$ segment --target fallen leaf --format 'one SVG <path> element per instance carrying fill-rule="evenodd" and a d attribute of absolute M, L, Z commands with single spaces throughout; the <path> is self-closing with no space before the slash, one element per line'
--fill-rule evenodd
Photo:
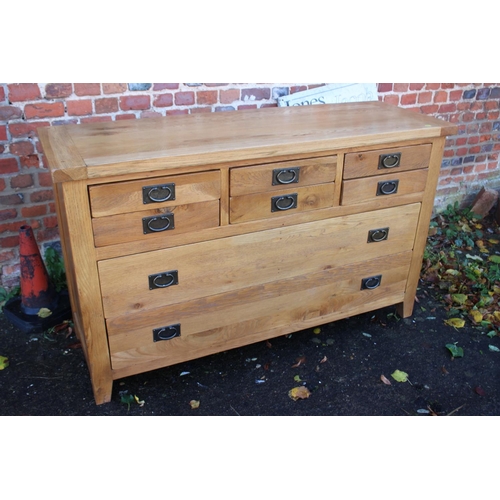
<path fill-rule="evenodd" d="M 493 255 L 488 258 L 489 262 L 490 261 L 497 264 L 500 263 L 500 256 L 496 255 Z"/>
<path fill-rule="evenodd" d="M 446 344 L 446 348 L 451 352 L 453 358 L 458 357 L 462 357 L 464 356 L 464 352 L 462 348 L 457 346 L 456 344 Z"/>
<path fill-rule="evenodd" d="M 466 321 L 460 318 L 450 318 L 452 319 L 445 320 L 444 323 L 455 328 L 460 328 L 464 327 Z"/>
<path fill-rule="evenodd" d="M 314 334 L 318 334 L 321 333 L 321 328 L 317 327 L 318 328 L 314 328 L 313 332 Z"/>
<path fill-rule="evenodd" d="M 299 375 L 295 375 L 297 376 L 294 376 L 294 381 L 299 383 L 299 382 L 303 381 L 302 380 Z"/>
<path fill-rule="evenodd" d="M 382 374 L 380 378 L 383 383 L 387 385 L 392 385 L 390 381 L 391 380 L 389 380 Z"/>
<path fill-rule="evenodd" d="M 200 401 L 198 400 L 191 400 L 189 404 L 190 404 L 191 409 L 197 409 L 200 405 Z"/>
<path fill-rule="evenodd" d="M 471 310 L 469 314 L 472 320 L 476 323 L 480 323 L 483 319 L 483 315 L 480 311 L 476 310 Z"/>
<path fill-rule="evenodd" d="M 500 349 L 497 347 L 493 345 L 489 345 L 489 350 L 495 352 L 500 352 Z"/>
<path fill-rule="evenodd" d="M 446 366 L 442 366 L 441 370 L 443 374 L 448 375 L 446 374 L 450 374 L 449 373 L 445 367 Z"/>
<path fill-rule="evenodd" d="M 139 398 L 138 397 L 134 395 L 134 399 L 137 404 L 141 407 L 144 406 L 145 402 L 145 401 L 141 400 L 143 401 L 139 400 Z"/>
<path fill-rule="evenodd" d="M 295 401 L 299 399 L 305 399 L 309 397 L 311 393 L 310 392 L 305 386 L 299 386 L 301 387 L 296 387 L 292 389 L 288 392 L 289 397 Z"/>
<path fill-rule="evenodd" d="M 52 311 L 50 309 L 46 308 L 40 308 L 40 309 L 37 314 L 40 318 L 45 318 L 51 315 L 52 313 Z"/>
<path fill-rule="evenodd" d="M 406 382 L 408 379 L 408 374 L 404 372 L 399 370 L 395 370 L 391 375 L 396 381 L 401 382 Z"/>
<path fill-rule="evenodd" d="M 322 359 L 321 361 L 320 359 L 320 363 L 325 363 L 327 360 L 327 356 L 325 355 Z"/>
<path fill-rule="evenodd" d="M 484 390 L 480 387 L 476 387 L 475 390 L 476 393 L 481 396 L 486 396 L 486 394 Z"/>
<path fill-rule="evenodd" d="M 296 368 L 300 366 L 300 365 L 305 363 L 306 359 L 304 356 L 303 356 L 296 359 L 296 362 L 293 366 L 292 364 L 292 368 Z"/>
<path fill-rule="evenodd" d="M 468 297 L 464 294 L 452 294 L 452 298 L 454 302 L 459 304 L 462 305 L 466 302 Z"/>
<path fill-rule="evenodd" d="M 9 361 L 7 357 L 1 356 L 0 357 L 0 370 L 2 370 L 9 366 Z"/>

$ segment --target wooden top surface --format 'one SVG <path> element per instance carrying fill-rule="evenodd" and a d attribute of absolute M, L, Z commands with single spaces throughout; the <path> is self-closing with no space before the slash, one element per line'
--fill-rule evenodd
<path fill-rule="evenodd" d="M 335 149 L 374 145 L 383 143 L 451 135 L 457 132 L 457 127 L 447 122 L 381 102 L 354 103 L 265 108 L 232 112 L 206 113 L 76 125 L 69 125 L 39 128 L 38 132 L 55 182 L 106 177 L 144 171 L 164 170 L 249 160 L 270 160 L 276 156 L 325 152 Z"/>

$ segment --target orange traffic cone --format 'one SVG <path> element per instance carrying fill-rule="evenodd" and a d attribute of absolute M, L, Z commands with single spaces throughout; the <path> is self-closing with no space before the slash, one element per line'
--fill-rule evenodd
<path fill-rule="evenodd" d="M 20 260 L 21 276 L 21 308 L 24 313 L 30 315 L 37 315 L 41 307 L 51 309 L 56 298 L 54 291 L 50 284 L 49 276 L 34 237 L 31 226 L 25 225 L 19 229 Z"/>

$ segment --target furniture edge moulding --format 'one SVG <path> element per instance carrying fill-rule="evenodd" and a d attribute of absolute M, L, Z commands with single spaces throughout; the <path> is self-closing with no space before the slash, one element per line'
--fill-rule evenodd
<path fill-rule="evenodd" d="M 42 147 L 43 152 L 46 156 L 50 172 L 54 183 L 87 179 L 88 177 L 87 166 L 84 160 L 80 154 L 67 129 L 63 126 L 51 126 L 49 127 L 39 127 L 37 131 Z"/>

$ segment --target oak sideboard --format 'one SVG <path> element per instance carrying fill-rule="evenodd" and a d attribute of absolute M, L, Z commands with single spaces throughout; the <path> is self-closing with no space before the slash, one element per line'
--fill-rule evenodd
<path fill-rule="evenodd" d="M 402 317 L 411 316 L 446 138 L 457 131 L 451 123 L 380 102 L 362 102 L 196 114 L 40 128 L 39 134 L 53 180 L 59 227 L 75 329 L 84 351 L 97 405 L 110 401 L 114 380 L 293 332 L 395 304 Z"/>

